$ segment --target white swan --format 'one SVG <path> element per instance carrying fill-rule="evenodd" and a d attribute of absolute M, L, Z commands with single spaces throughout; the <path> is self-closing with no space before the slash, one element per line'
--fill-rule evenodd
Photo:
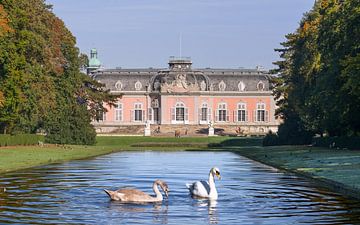
<path fill-rule="evenodd" d="M 126 203 L 132 203 L 139 202 L 143 203 L 148 202 L 160 202 L 164 199 L 158 188 L 158 184 L 161 187 L 167 198 L 169 190 L 168 186 L 164 181 L 160 180 L 155 180 L 153 184 L 153 190 L 156 195 L 155 197 L 149 195 L 139 190 L 133 189 L 120 189 L 116 191 L 104 190 L 109 196 L 112 200 L 120 201 Z"/>
<path fill-rule="evenodd" d="M 216 188 L 214 180 L 214 176 L 217 176 L 221 180 L 220 171 L 217 167 L 213 167 L 210 171 L 209 176 L 209 180 L 207 181 L 197 181 L 191 184 L 186 184 L 186 185 L 190 192 L 192 196 L 196 197 L 212 199 L 212 200 L 216 200 L 218 198 L 218 194 Z"/>

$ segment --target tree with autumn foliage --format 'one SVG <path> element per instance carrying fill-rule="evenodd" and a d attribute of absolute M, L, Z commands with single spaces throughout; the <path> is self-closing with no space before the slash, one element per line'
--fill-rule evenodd
<path fill-rule="evenodd" d="M 275 76 L 273 80 L 274 93 L 278 106 L 277 115 L 285 121 L 279 128 L 278 134 L 283 143 L 309 143 L 313 134 L 333 136 L 360 136 L 360 85 L 359 81 L 360 67 L 360 31 L 359 27 L 360 21 L 360 0 L 317 0 L 310 11 L 304 15 L 299 27 L 295 32 L 287 35 L 282 49 L 277 49 L 282 60 L 275 63 L 278 68 L 274 70 Z"/>
<path fill-rule="evenodd" d="M 93 88 L 101 85 L 84 74 L 80 72 L 81 62 L 79 50 L 75 46 L 76 42 L 70 31 L 66 28 L 62 20 L 54 15 L 50 6 L 43 0 L 0 0 L 0 108 L 0 132 L 5 133 L 34 133 L 40 129 L 47 133 L 46 139 L 50 143 L 92 144 L 95 142 L 95 132 L 91 123 L 91 103 L 103 101 L 112 101 L 112 96 L 101 88 Z"/>

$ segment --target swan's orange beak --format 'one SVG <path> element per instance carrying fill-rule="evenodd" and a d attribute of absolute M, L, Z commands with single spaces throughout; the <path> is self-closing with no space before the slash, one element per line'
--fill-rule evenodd
<path fill-rule="evenodd" d="M 217 176 L 220 181 L 221 179 L 221 177 L 220 172 L 216 171 L 216 176 Z"/>

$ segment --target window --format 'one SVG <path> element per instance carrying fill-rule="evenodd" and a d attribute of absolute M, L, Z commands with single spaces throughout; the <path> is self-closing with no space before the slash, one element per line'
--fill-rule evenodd
<path fill-rule="evenodd" d="M 184 119 L 185 115 L 185 108 L 183 103 L 178 103 L 176 106 L 176 121 L 184 121 L 185 117 Z"/>
<path fill-rule="evenodd" d="M 228 121 L 228 118 L 227 107 L 226 103 L 220 103 L 218 106 L 217 114 L 216 119 L 217 121 L 224 122 Z"/>
<path fill-rule="evenodd" d="M 208 105 L 205 103 L 203 103 L 201 108 L 200 111 L 200 120 L 203 121 L 207 121 L 208 119 Z"/>
<path fill-rule="evenodd" d="M 268 112 L 264 109 L 266 108 L 264 103 L 258 103 L 256 108 L 255 115 L 255 121 L 259 122 L 263 122 L 268 121 Z"/>
<path fill-rule="evenodd" d="M 117 81 L 115 84 L 116 91 L 117 89 L 118 91 L 122 90 L 123 86 L 123 85 L 121 81 Z"/>
<path fill-rule="evenodd" d="M 134 106 L 134 121 L 139 122 L 139 121 L 143 121 L 143 116 L 142 103 L 135 103 Z"/>
<path fill-rule="evenodd" d="M 154 116 L 154 121 L 156 122 L 160 122 L 160 112 L 159 108 L 154 108 L 153 110 L 154 114 L 153 112 Z"/>
<path fill-rule="evenodd" d="M 116 103 L 115 106 L 115 121 L 122 121 L 123 119 L 123 104 L 121 103 Z"/>
<path fill-rule="evenodd" d="M 148 108 L 148 118 L 146 118 L 150 121 L 153 121 L 153 109 L 152 108 Z"/>
<path fill-rule="evenodd" d="M 137 81 L 135 84 L 135 89 L 136 91 L 140 91 L 142 87 L 142 85 L 140 81 Z"/>
<path fill-rule="evenodd" d="M 171 109 L 171 117 L 173 122 L 176 123 L 188 122 L 188 109 L 186 108 L 184 103 L 180 102 L 176 103 L 175 107 Z"/>
<path fill-rule="evenodd" d="M 236 119 L 234 119 L 238 122 L 243 122 L 247 121 L 247 117 L 246 104 L 244 103 L 239 103 L 237 109 L 236 115 Z"/>
<path fill-rule="evenodd" d="M 106 121 L 106 112 L 104 111 L 99 111 L 101 110 L 97 111 L 96 116 L 96 120 L 97 122 L 101 122 Z"/>
<path fill-rule="evenodd" d="M 257 89 L 260 91 L 264 91 L 265 87 L 264 83 L 261 81 L 257 84 Z"/>
<path fill-rule="evenodd" d="M 222 80 L 219 84 L 218 86 L 220 91 L 225 91 L 226 87 L 226 85 L 224 81 Z"/>

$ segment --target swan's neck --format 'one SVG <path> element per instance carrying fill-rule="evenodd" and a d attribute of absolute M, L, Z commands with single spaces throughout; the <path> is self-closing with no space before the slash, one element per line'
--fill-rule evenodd
<path fill-rule="evenodd" d="M 162 201 L 163 199 L 163 197 L 161 193 L 158 188 L 158 184 L 156 183 L 154 183 L 153 186 L 153 190 L 155 194 L 155 199 L 159 201 Z"/>
<path fill-rule="evenodd" d="M 217 192 L 214 179 L 214 175 L 210 172 L 209 177 L 209 183 L 210 191 L 209 195 L 210 197 L 217 198 L 217 194 L 218 196 Z"/>

